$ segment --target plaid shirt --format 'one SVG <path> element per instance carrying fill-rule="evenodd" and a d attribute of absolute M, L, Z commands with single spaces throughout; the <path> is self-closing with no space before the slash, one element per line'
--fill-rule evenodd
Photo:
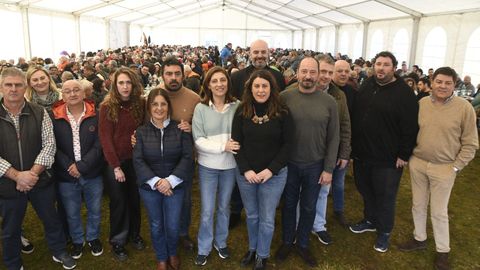
<path fill-rule="evenodd" d="M 73 143 L 73 149 L 75 161 L 77 162 L 81 160 L 81 152 L 80 131 L 80 126 L 81 122 L 84 118 L 86 109 L 84 104 L 84 108 L 82 113 L 78 120 L 78 122 L 75 118 L 71 113 L 68 108 L 68 105 L 67 108 L 67 116 L 70 122 L 71 127 L 72 131 Z"/>
<path fill-rule="evenodd" d="M 44 112 L 42 124 L 42 130 L 41 134 L 42 140 L 42 148 L 35 161 L 34 164 L 41 165 L 50 168 L 54 162 L 54 160 L 56 149 L 55 139 L 53 131 L 53 127 L 52 122 L 46 110 L 44 108 Z M 6 110 L 10 119 L 14 125 L 17 133 L 17 137 L 19 137 L 20 127 L 20 113 L 16 115 L 12 114 L 2 103 L 3 108 Z M 0 176 L 1 178 L 12 165 L 6 160 L 0 157 Z M 20 110 L 21 113 L 25 104 L 25 103 Z"/>

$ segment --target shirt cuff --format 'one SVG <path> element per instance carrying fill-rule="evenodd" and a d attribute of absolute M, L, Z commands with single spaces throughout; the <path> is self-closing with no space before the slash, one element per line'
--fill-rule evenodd
<path fill-rule="evenodd" d="M 6 172 L 13 166 L 10 163 L 5 160 L 1 160 L 3 161 L 0 164 L 0 177 L 1 177 L 5 176 Z"/>
<path fill-rule="evenodd" d="M 171 175 L 165 178 L 170 184 L 173 190 L 177 185 L 182 184 L 183 180 L 173 175 Z"/>
<path fill-rule="evenodd" d="M 156 190 L 156 186 L 155 188 L 156 183 L 160 180 L 160 177 L 156 176 L 146 181 L 146 183 L 150 186 L 152 190 Z"/>

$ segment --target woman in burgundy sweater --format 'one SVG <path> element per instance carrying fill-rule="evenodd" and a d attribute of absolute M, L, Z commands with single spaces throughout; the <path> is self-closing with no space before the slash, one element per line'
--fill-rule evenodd
<path fill-rule="evenodd" d="M 114 256 L 122 262 L 128 258 L 124 245 L 130 240 L 134 248 L 138 250 L 144 249 L 144 243 L 139 234 L 140 230 L 140 203 L 138 189 L 136 185 L 136 177 L 132 161 L 132 147 L 130 141 L 131 136 L 142 123 L 144 118 L 144 109 L 143 88 L 136 73 L 127 68 L 120 68 L 114 75 L 110 91 L 100 106 L 99 131 L 100 140 L 106 160 L 108 164 L 105 186 L 110 198 L 110 242 Z"/>

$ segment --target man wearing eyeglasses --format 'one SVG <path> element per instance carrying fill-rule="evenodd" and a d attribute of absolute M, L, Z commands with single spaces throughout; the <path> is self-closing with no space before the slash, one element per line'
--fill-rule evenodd
<path fill-rule="evenodd" d="M 20 256 L 21 248 L 21 227 L 26 211 L 28 201 L 30 201 L 43 224 L 45 231 L 45 236 L 49 248 L 53 256 L 53 260 L 62 264 L 65 269 L 74 269 L 76 264 L 72 257 L 66 252 L 66 244 L 64 232 L 54 204 L 55 200 L 55 191 L 51 175 L 46 170 L 53 164 L 56 148 L 55 140 L 53 133 L 52 123 L 45 109 L 26 101 L 24 97 L 27 85 L 25 74 L 16 68 L 7 68 L 2 71 L 0 78 L 0 89 L 3 94 L 0 109 L 0 213 L 3 218 L 1 236 L 2 240 L 3 262 L 7 269 L 23 269 L 23 263 Z"/>
<path fill-rule="evenodd" d="M 57 150 L 53 166 L 58 184 L 60 199 L 64 205 L 73 246 L 71 255 L 75 259 L 79 259 L 82 255 L 85 240 L 93 256 L 98 256 L 102 254 L 103 250 L 100 240 L 101 200 L 103 187 L 102 174 L 103 165 L 102 151 L 98 135 L 98 115 L 95 109 L 95 103 L 90 100 L 85 100 L 85 91 L 80 83 L 75 80 L 69 80 L 62 85 L 62 100 L 55 103 L 52 108 L 54 133 L 57 144 Z M 84 233 L 81 216 L 82 197 L 84 197 L 87 210 L 86 233 Z"/>

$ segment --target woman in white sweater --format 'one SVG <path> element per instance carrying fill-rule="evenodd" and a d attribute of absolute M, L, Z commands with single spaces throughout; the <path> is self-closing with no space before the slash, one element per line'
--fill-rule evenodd
<path fill-rule="evenodd" d="M 195 146 L 198 154 L 198 170 L 201 198 L 201 206 L 200 225 L 198 235 L 198 254 L 194 264 L 205 265 L 212 246 L 217 250 L 220 257 L 224 260 L 230 256 L 227 246 L 228 229 L 230 213 L 229 204 L 232 191 L 235 184 L 235 173 L 236 163 L 233 155 L 241 146 L 231 139 L 231 129 L 233 117 L 239 103 L 232 95 L 231 83 L 226 71 L 219 67 L 213 67 L 206 75 L 202 87 L 204 94 L 202 102 L 197 105 L 194 112 L 192 123 L 192 129 Z M 215 235 L 213 225 L 215 208 L 216 206 L 216 214 Z"/>

